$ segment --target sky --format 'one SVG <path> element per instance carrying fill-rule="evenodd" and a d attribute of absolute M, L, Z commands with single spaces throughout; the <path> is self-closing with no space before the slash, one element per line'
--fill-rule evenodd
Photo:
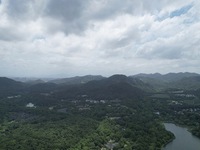
<path fill-rule="evenodd" d="M 153 73 L 158 72 L 164 74 L 170 72 L 193 72 L 200 73 L 200 1 L 198 0 L 111 0 L 0 0 L 0 76 L 15 77 L 66 77 L 86 75 L 88 74 L 97 75 L 109 76 L 113 74 L 120 74 L 131 75 L 139 73 Z"/>

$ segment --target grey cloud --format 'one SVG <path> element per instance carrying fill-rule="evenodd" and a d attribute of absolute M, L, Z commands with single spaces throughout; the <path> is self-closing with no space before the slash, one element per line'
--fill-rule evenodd
<path fill-rule="evenodd" d="M 45 14 L 48 16 L 54 17 L 55 19 L 59 18 L 65 21 L 69 22 L 77 19 L 80 18 L 82 12 L 84 8 L 84 4 L 88 2 L 87 1 L 77 0 L 50 0 L 47 4 L 45 11 Z"/>
<path fill-rule="evenodd" d="M 8 0 L 8 5 L 7 7 L 8 15 L 13 18 L 18 19 L 22 19 L 28 17 L 26 16 L 28 11 L 29 11 L 29 6 L 31 2 L 32 1 L 22 0 Z"/>
<path fill-rule="evenodd" d="M 105 1 L 101 0 L 97 2 L 100 2 L 96 4 L 98 5 L 102 5 L 104 6 L 93 14 L 90 14 L 93 19 L 97 20 L 101 19 L 100 20 L 108 19 L 108 18 L 116 16 L 118 14 L 120 14 L 124 12 L 125 13 L 131 6 L 132 5 L 128 5 L 128 7 L 124 7 L 124 3 L 128 2 L 126 1 L 124 1 L 123 4 L 119 1 L 121 0 L 115 0 Z"/>
<path fill-rule="evenodd" d="M 120 0 L 95 0 L 99 2 L 99 4 L 105 6 L 94 14 L 90 14 L 92 15 L 94 19 L 108 19 L 112 17 L 114 17 L 121 14 L 125 14 L 140 15 L 142 14 L 143 16 L 146 12 L 147 13 L 157 12 L 154 10 L 158 10 L 161 9 L 162 5 L 163 5 L 167 2 L 165 1 L 163 1 L 159 3 L 155 0 L 151 1 L 147 0 L 139 1 L 127 0 L 123 0 L 123 2 Z"/>
<path fill-rule="evenodd" d="M 199 51 L 199 44 L 199 39 L 193 39 L 191 35 L 189 36 L 186 34 L 181 38 L 180 39 L 177 37 L 166 39 L 158 39 L 145 44 L 138 50 L 137 56 L 142 58 L 151 59 L 166 59 L 170 60 L 177 59 L 186 59 L 190 60 L 199 59 L 200 54 Z"/>
<path fill-rule="evenodd" d="M 116 39 L 108 42 L 106 47 L 110 49 L 122 48 L 123 47 L 127 46 L 131 41 L 131 39 L 126 37 L 127 38 L 117 39 L 119 40 Z"/>
<path fill-rule="evenodd" d="M 166 59 L 171 60 L 176 59 L 180 59 L 184 57 L 184 52 L 188 50 L 183 46 L 181 41 L 171 41 L 171 39 L 158 39 L 154 41 L 152 41 L 142 46 L 143 47 L 139 49 L 137 55 L 139 57 L 149 59 Z"/>
<path fill-rule="evenodd" d="M 120 39 L 115 39 L 108 41 L 103 45 L 102 44 L 102 48 L 104 52 L 104 57 L 108 58 L 111 57 L 133 57 L 131 56 L 130 55 L 130 45 L 135 43 L 138 39 L 134 39 L 132 34 L 132 36 L 127 37 Z"/>
<path fill-rule="evenodd" d="M 200 41 L 199 25 L 199 7 L 196 3 L 200 4 L 198 0 L 194 0 L 194 6 L 185 15 L 169 18 L 170 13 L 190 4 L 190 0 L 183 1 L 181 0 L 164 0 L 160 1 L 154 0 L 151 1 L 147 0 L 136 1 L 130 0 L 44 0 L 0 0 L 1 3 L 0 8 L 0 42 L 1 46 L 0 51 L 0 72 L 5 75 L 23 75 L 27 72 L 26 76 L 37 75 L 46 75 L 55 73 L 62 74 L 68 73 L 75 75 L 93 73 L 104 74 L 123 73 L 132 74 L 132 71 L 139 72 L 147 71 L 149 72 L 161 70 L 166 72 L 173 71 L 173 65 L 176 72 L 178 68 L 183 70 L 187 67 L 187 71 L 193 70 L 200 71 L 198 66 L 200 54 L 199 39 Z M 183 24 L 185 19 L 191 19 L 190 24 Z M 186 67 L 180 65 L 183 61 L 188 61 Z"/>
<path fill-rule="evenodd" d="M 123 2 L 120 0 L 65 0 L 49 0 L 43 13 L 44 17 L 50 18 L 52 19 L 47 19 L 47 27 L 49 28 L 49 32 L 53 32 L 62 31 L 67 34 L 72 33 L 79 34 L 89 28 L 88 24 L 92 21 L 102 21 L 106 20 L 113 19 L 118 16 L 123 14 L 140 15 L 142 14 L 151 12 L 153 9 L 153 4 L 158 7 L 156 3 L 158 3 L 156 1 L 152 2 L 146 1 L 140 1 L 124 0 Z M 51 23 L 55 20 L 58 24 Z"/>
<path fill-rule="evenodd" d="M 144 14 L 145 10 L 147 12 L 146 8 L 144 8 L 144 4 L 145 5 L 143 1 L 142 1 L 124 0 L 123 2 L 120 0 L 95 0 L 98 1 L 97 5 L 103 5 L 103 7 L 94 13 L 89 14 L 92 19 L 97 20 L 102 20 L 111 19 L 119 15 L 126 14 L 136 15 L 140 15 L 142 13 Z"/>
<path fill-rule="evenodd" d="M 135 25 L 125 31 L 121 36 L 117 37 L 113 37 L 113 39 L 105 39 L 104 43 L 101 46 L 101 47 L 104 51 L 104 56 L 108 58 L 111 57 L 116 57 L 130 58 L 134 57 L 136 49 L 135 48 L 138 44 L 139 46 L 142 40 L 142 36 L 146 30 L 143 31 L 143 29 L 139 30 L 137 25 Z"/>
<path fill-rule="evenodd" d="M 14 22 L 15 21 L 16 23 L 20 22 L 33 21 L 39 18 L 43 13 L 47 0 L 38 1 L 36 0 L 5 0 L 4 4 L 3 2 L 6 12 L 7 16 Z"/>
<path fill-rule="evenodd" d="M 151 56 L 154 58 L 167 59 L 179 59 L 183 56 L 182 53 L 182 47 L 172 47 L 174 46 L 170 47 L 171 46 L 167 47 L 162 47 L 162 46 L 160 47 L 152 53 L 151 52 Z"/>
<path fill-rule="evenodd" d="M 0 40 L 5 41 L 11 41 L 9 42 L 14 41 L 19 41 L 23 39 L 23 35 L 17 34 L 19 33 L 15 31 L 14 28 L 10 29 L 12 28 L 8 28 L 4 27 L 6 28 L 0 28 Z"/>
<path fill-rule="evenodd" d="M 159 12 L 163 9 L 163 7 L 172 5 L 177 6 L 182 4 L 183 2 L 180 0 L 173 1 L 175 0 L 170 1 L 164 0 L 158 3 L 158 1 L 156 0 L 149 1 L 149 0 L 136 1 L 130 0 L 124 0 L 123 2 L 120 0 L 93 0 L 99 2 L 104 3 L 104 7 L 98 12 L 98 11 L 94 14 L 95 18 L 101 19 L 100 18 L 106 19 L 112 17 L 116 15 L 125 14 L 139 15 L 139 16 L 147 14 L 152 14 L 154 15 Z M 191 5 L 191 3 L 186 3 L 187 5 Z"/>
<path fill-rule="evenodd" d="M 65 21 L 57 20 L 49 18 L 45 18 L 45 23 L 46 29 L 48 33 L 55 34 L 57 32 L 62 32 L 66 34 L 67 35 L 71 33 L 79 35 L 83 33 L 81 32 L 84 32 L 87 27 L 87 24 L 83 21 L 82 23 L 81 19 L 79 20 L 69 21 Z"/>
<path fill-rule="evenodd" d="M 59 22 L 59 26 L 56 26 L 56 25 L 49 22 L 49 25 L 47 24 L 48 25 L 50 33 L 53 29 L 54 32 L 58 31 L 62 31 L 67 34 L 72 33 L 77 33 L 77 34 L 85 29 L 87 25 L 87 20 L 84 20 L 83 12 L 86 8 L 88 2 L 86 1 L 88 0 L 49 0 L 44 11 L 43 16 L 49 18 L 53 18 L 51 19 L 46 19 L 49 21 L 55 21 Z"/>

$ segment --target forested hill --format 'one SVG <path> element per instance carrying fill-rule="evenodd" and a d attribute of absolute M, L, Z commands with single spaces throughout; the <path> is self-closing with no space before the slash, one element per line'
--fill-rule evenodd
<path fill-rule="evenodd" d="M 163 90 L 172 88 L 183 89 L 190 89 L 194 88 L 197 89 L 200 85 L 200 75 L 196 73 L 191 73 L 185 72 L 187 73 L 169 73 L 164 75 L 158 74 L 160 73 L 150 74 L 140 74 L 132 76 L 130 77 L 135 78 L 142 80 L 145 83 L 151 85 L 154 89 L 159 90 Z"/>
<path fill-rule="evenodd" d="M 140 74 L 128 77 L 124 75 L 117 74 L 107 78 L 99 75 L 95 76 L 90 75 L 77 77 L 57 79 L 46 82 L 42 81 L 44 80 L 36 79 L 35 81 L 27 82 L 21 82 L 15 81 L 11 79 L 3 77 L 0 78 L 0 85 L 1 91 L 7 91 L 3 94 L 7 93 L 19 91 L 40 92 L 51 92 L 56 91 L 57 94 L 65 95 L 66 98 L 67 96 L 84 95 L 85 94 L 97 97 L 124 97 L 125 95 L 128 97 L 136 97 L 144 93 L 144 91 L 148 93 L 155 92 L 155 90 L 162 90 L 172 88 L 189 89 L 193 88 L 198 89 L 200 82 L 200 75 L 195 73 L 171 73 L 164 75 L 157 73 L 154 74 Z"/>
<path fill-rule="evenodd" d="M 140 80 L 135 78 L 131 78 L 124 75 L 114 75 L 108 78 L 107 78 L 100 76 L 90 76 L 78 77 L 67 79 L 61 80 L 64 82 L 60 82 L 60 79 L 57 84 L 52 82 L 37 83 L 38 79 L 33 85 L 28 82 L 26 83 L 18 82 L 8 78 L 1 78 L 0 82 L 1 88 L 14 93 L 14 92 L 19 91 L 17 92 L 42 93 L 52 93 L 57 96 L 64 98 L 76 98 L 81 96 L 82 95 L 86 95 L 91 98 L 99 98 L 97 99 L 105 98 L 109 99 L 118 98 L 138 98 L 143 96 L 147 93 L 144 91 L 152 90 L 153 88 L 149 85 L 144 83 Z M 85 84 L 84 82 L 80 81 L 85 81 Z"/>
<path fill-rule="evenodd" d="M 18 92 L 24 88 L 24 84 L 20 82 L 18 82 L 14 80 L 4 77 L 0 77 L 0 97 L 14 94 Z"/>
<path fill-rule="evenodd" d="M 200 76 L 195 76 L 191 77 L 186 77 L 179 80 L 173 83 L 172 86 L 175 87 L 183 89 L 198 89 L 200 86 Z"/>
<path fill-rule="evenodd" d="M 18 82 L 9 78 L 4 77 L 0 77 L 0 88 L 10 88 L 8 87 L 12 88 L 15 87 L 22 86 L 22 83 L 20 82 Z"/>
<path fill-rule="evenodd" d="M 97 80 L 91 81 L 82 85 L 70 86 L 71 87 L 67 86 L 63 87 L 63 90 L 57 92 L 56 95 L 60 95 L 67 97 L 73 97 L 77 95 L 87 95 L 88 97 L 101 99 L 104 98 L 110 98 L 108 99 L 117 98 L 137 98 L 142 96 L 145 94 L 144 90 L 139 88 L 140 85 L 132 79 L 124 75 L 113 75 L 113 76 L 101 80 Z"/>
<path fill-rule="evenodd" d="M 149 74 L 141 74 L 133 75 L 132 77 L 144 78 L 148 78 L 160 80 L 167 82 L 177 81 L 183 79 L 183 78 L 194 77 L 200 76 L 200 75 L 196 73 L 192 73 L 186 72 L 185 73 L 181 72 L 179 73 L 173 73 L 163 74 L 163 75 L 159 73 Z"/>

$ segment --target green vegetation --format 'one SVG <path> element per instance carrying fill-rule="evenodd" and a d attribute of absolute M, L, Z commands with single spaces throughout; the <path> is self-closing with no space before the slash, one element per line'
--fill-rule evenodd
<path fill-rule="evenodd" d="M 49 109 L 41 105 L 35 108 L 26 108 L 22 105 L 27 101 L 27 96 L 21 96 L 23 97 L 10 100 L 6 99 L 2 99 L 0 103 L 4 103 L 4 110 L 5 114 L 0 127 L 0 140 L 1 144 L 0 149 L 6 149 L 10 150 L 19 149 L 56 149 L 60 150 L 68 149 L 72 150 L 81 149 L 99 149 L 103 148 L 108 149 L 109 142 L 112 141 L 114 149 L 120 149 L 129 150 L 133 149 L 142 150 L 150 150 L 159 149 L 174 137 L 174 136 L 165 130 L 157 115 L 152 112 L 152 107 L 149 102 L 128 99 L 123 101 L 106 101 L 106 103 L 100 104 L 90 104 L 91 110 L 79 110 L 80 106 L 88 104 L 82 101 L 78 103 L 69 105 L 74 109 L 67 109 L 69 113 L 59 113 L 55 110 L 50 111 Z M 62 102 L 59 102 L 59 105 L 66 105 Z M 11 105 L 11 101 L 18 102 Z M 33 99 L 30 96 L 27 102 Z M 35 101 L 38 105 L 39 102 Z"/>
<path fill-rule="evenodd" d="M 116 75 L 109 78 L 103 78 L 85 83 L 77 84 L 81 81 L 77 76 L 75 85 L 69 84 L 56 84 L 52 83 L 24 84 L 5 78 L 0 78 L 1 87 L 0 98 L 0 149 L 7 150 L 33 150 L 37 149 L 46 150 L 50 149 L 55 150 L 77 150 L 102 149 L 106 150 L 111 149 L 116 150 L 120 149 L 125 150 L 160 150 L 166 144 L 174 138 L 173 134 L 164 129 L 163 122 L 167 121 L 174 122 L 181 125 L 187 126 L 194 135 L 200 137 L 200 100 L 199 89 L 184 89 L 170 88 L 158 87 L 159 91 L 154 89 L 150 90 L 153 86 L 132 77 L 128 77 L 121 75 Z M 171 75 L 166 77 L 162 84 L 168 81 L 173 81 Z M 165 87 L 169 86 L 168 82 Z"/>
<path fill-rule="evenodd" d="M 15 122 L 5 122 L 5 123 L 1 125 L 1 133 L 0 140 L 1 142 L 0 149 L 7 149 L 12 150 L 18 149 L 22 150 L 41 149 L 67 149 L 74 145 L 82 139 L 89 133 L 93 131 L 96 127 L 97 123 L 94 121 L 90 119 L 83 118 L 77 117 L 65 117 L 65 119 L 54 121 L 48 121 L 50 120 L 43 121 L 37 122 L 39 123 L 34 122 L 30 123 L 30 122 L 23 123 Z"/>

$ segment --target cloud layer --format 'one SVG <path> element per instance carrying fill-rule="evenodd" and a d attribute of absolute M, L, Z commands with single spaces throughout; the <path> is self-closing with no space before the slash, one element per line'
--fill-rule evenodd
<path fill-rule="evenodd" d="M 36 0 L 1 0 L 0 7 L 0 76 L 69 76 L 89 74 L 96 74 L 109 75 L 117 73 L 121 73 L 129 75 L 141 72 L 151 73 L 156 72 L 166 73 L 171 72 L 187 71 L 200 73 L 200 12 L 199 13 L 200 3 L 198 0 L 190 1 L 192 0 L 163 0 L 159 2 L 155 0 L 150 1 L 146 0 L 137 1 L 127 0 L 94 0 L 47 0 L 40 1 Z"/>

